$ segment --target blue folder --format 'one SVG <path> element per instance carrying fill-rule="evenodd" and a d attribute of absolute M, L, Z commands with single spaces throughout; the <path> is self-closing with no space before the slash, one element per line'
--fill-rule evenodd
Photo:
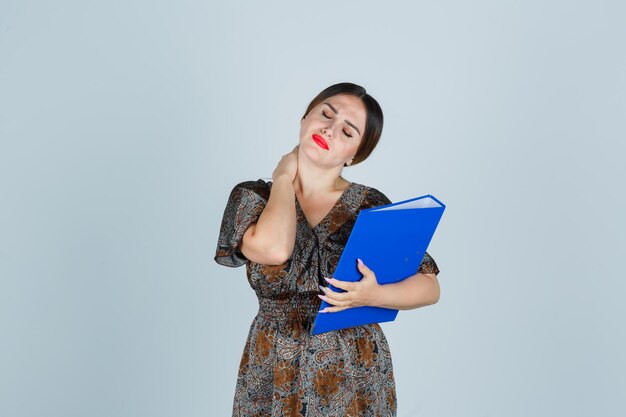
<path fill-rule="evenodd" d="M 446 206 L 433 196 L 429 194 L 423 196 L 387 205 L 364 209 L 360 211 L 339 261 L 332 276 L 338 280 L 355 282 L 361 280 L 362 275 L 357 268 L 357 257 L 376 274 L 377 282 L 381 285 L 400 281 L 416 273 L 444 211 Z M 317 334 L 367 324 L 394 321 L 399 310 L 379 307 L 363 306 L 330 313 L 318 313 L 310 334 Z M 337 292 L 345 291 L 329 284 L 328 287 Z M 323 300 L 320 310 L 331 305 Z"/>

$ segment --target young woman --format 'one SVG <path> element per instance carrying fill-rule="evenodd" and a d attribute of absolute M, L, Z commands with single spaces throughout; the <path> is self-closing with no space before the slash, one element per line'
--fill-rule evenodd
<path fill-rule="evenodd" d="M 339 83 L 326 88 L 308 105 L 300 124 L 299 144 L 281 159 L 273 173 L 271 181 L 247 181 L 236 185 L 231 193 L 225 209 L 214 260 L 222 265 L 234 267 L 246 264 L 248 280 L 259 298 L 259 312 L 252 322 L 239 367 L 233 406 L 233 416 L 396 416 L 396 395 L 391 354 L 385 335 L 378 324 L 365 325 L 314 335 L 309 333 L 323 298 L 333 305 L 325 310 L 328 314 L 348 308 L 367 305 L 406 310 L 436 303 L 439 298 L 438 267 L 427 252 L 416 274 L 398 283 L 378 285 L 374 272 L 361 262 L 358 267 L 364 277 L 358 282 L 342 282 L 331 277 L 360 210 L 392 203 L 383 193 L 374 188 L 348 181 L 341 176 L 343 167 L 365 161 L 378 142 L 382 131 L 383 116 L 379 105 L 362 87 L 351 83 Z M 347 291 L 339 294 L 324 286 L 328 283 Z"/>

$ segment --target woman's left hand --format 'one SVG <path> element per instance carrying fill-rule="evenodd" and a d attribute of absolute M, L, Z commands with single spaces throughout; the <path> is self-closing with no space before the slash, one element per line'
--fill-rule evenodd
<path fill-rule="evenodd" d="M 338 280 L 334 278 L 325 278 L 329 283 L 336 287 L 346 291 L 347 292 L 336 292 L 327 287 L 322 287 L 326 296 L 317 295 L 323 300 L 332 305 L 331 307 L 327 307 L 319 312 L 338 312 L 349 308 L 363 306 L 375 306 L 377 297 L 381 286 L 376 279 L 375 273 L 370 269 L 359 259 L 357 263 L 358 270 L 363 274 L 363 278 L 357 282 L 351 282 Z"/>

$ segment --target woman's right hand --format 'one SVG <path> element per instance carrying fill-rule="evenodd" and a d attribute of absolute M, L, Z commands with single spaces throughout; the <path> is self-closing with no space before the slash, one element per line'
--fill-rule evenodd
<path fill-rule="evenodd" d="M 299 145 L 296 145 L 292 151 L 284 155 L 279 162 L 272 175 L 272 178 L 274 182 L 280 177 L 285 176 L 289 178 L 291 182 L 294 180 L 297 172 L 298 160 L 298 153 Z"/>

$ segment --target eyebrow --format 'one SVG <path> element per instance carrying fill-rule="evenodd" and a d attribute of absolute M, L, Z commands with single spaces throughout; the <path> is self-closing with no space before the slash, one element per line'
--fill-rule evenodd
<path fill-rule="evenodd" d="M 352 127 L 361 135 L 361 133 L 359 129 L 352 123 L 346 119 L 344 119 L 345 123 Z M 322 103 L 328 105 L 335 114 L 339 113 L 338 112 L 330 103 L 326 102 Z"/>

